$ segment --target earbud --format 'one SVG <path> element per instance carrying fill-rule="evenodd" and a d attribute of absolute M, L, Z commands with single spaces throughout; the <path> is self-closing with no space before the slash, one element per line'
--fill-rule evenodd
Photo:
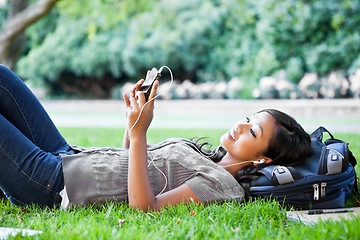
<path fill-rule="evenodd" d="M 265 162 L 265 159 L 262 159 L 258 161 L 253 161 L 254 164 L 261 164 Z"/>
<path fill-rule="evenodd" d="M 240 165 L 248 163 L 260 164 L 265 163 L 266 160 L 264 159 L 262 159 L 258 161 L 246 161 L 238 163 L 230 164 L 223 167 L 226 168 L 231 166 Z"/>

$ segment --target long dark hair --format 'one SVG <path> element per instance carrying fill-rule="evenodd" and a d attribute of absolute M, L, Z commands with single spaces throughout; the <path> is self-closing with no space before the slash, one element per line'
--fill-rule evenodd
<path fill-rule="evenodd" d="M 280 111 L 273 109 L 266 109 L 259 112 L 266 112 L 273 116 L 275 120 L 276 125 L 274 133 L 270 140 L 268 150 L 263 154 L 273 160 L 271 164 L 284 165 L 291 165 L 307 157 L 311 154 L 311 141 L 310 137 L 304 130 L 300 124 L 292 117 Z"/>
<path fill-rule="evenodd" d="M 271 164 L 287 166 L 292 165 L 311 155 L 311 142 L 310 137 L 295 119 L 287 114 L 275 109 L 265 109 L 258 112 L 266 112 L 273 116 L 275 120 L 275 130 L 273 135 L 270 140 L 268 148 L 264 154 L 264 156 L 272 159 Z M 193 141 L 194 146 L 206 156 L 214 162 L 218 162 L 223 158 L 227 151 L 223 147 L 219 146 L 212 150 L 209 150 L 207 142 L 202 142 L 198 139 Z M 237 173 L 237 180 L 242 183 L 251 181 L 255 177 L 258 170 L 267 164 L 263 164 L 261 165 L 244 167 Z"/>

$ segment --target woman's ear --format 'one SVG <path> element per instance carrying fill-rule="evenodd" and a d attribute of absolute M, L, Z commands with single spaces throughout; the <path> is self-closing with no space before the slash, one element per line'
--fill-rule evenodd
<path fill-rule="evenodd" d="M 261 157 L 256 161 L 253 161 L 254 164 L 270 164 L 272 161 L 272 159 L 268 157 L 263 156 Z"/>

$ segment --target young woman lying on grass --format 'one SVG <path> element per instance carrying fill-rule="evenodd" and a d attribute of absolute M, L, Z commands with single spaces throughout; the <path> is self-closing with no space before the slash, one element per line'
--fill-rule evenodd
<path fill-rule="evenodd" d="M 33 203 L 45 206 L 87 205 L 93 203 L 102 203 L 108 200 L 128 201 L 130 206 L 144 210 L 156 210 L 160 208 L 185 202 L 209 202 L 231 200 L 244 200 L 246 191 L 239 182 L 246 174 L 269 164 L 289 165 L 310 155 L 311 151 L 309 136 L 293 118 L 277 110 L 269 109 L 260 111 L 244 121 L 239 122 L 220 138 L 221 146 L 211 151 L 201 144 L 190 140 L 173 138 L 151 146 L 147 145 L 146 134 L 153 118 L 154 100 L 146 103 L 144 94 L 138 91 L 143 81 L 136 83 L 128 96 L 124 95 L 128 123 L 123 148 L 85 148 L 69 145 L 59 132 L 38 100 L 20 79 L 6 67 L 0 65 L 0 170 L 0 188 L 11 202 L 20 205 Z M 154 97 L 159 83 L 155 81 L 150 94 L 150 100 Z"/>

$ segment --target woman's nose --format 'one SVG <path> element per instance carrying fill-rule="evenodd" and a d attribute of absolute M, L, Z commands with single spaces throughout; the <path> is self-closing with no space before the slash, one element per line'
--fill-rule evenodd
<path fill-rule="evenodd" d="M 236 127 L 239 132 L 243 132 L 245 130 L 250 128 L 250 124 L 242 122 L 239 122 L 236 126 Z"/>

